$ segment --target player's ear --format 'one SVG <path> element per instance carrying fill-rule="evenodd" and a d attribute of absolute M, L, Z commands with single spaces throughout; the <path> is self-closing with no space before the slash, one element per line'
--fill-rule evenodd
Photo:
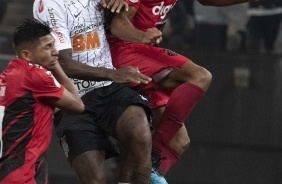
<path fill-rule="evenodd" d="M 31 58 L 32 54 L 30 50 L 23 49 L 25 50 L 21 50 L 20 54 L 21 58 L 22 58 L 28 61 L 31 61 Z"/>

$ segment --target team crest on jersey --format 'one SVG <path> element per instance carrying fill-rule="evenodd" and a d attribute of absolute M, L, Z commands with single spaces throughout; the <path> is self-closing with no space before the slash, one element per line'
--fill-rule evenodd
<path fill-rule="evenodd" d="M 130 0 L 130 2 L 135 3 L 139 2 L 137 1 L 139 0 Z"/>
<path fill-rule="evenodd" d="M 168 49 L 163 49 L 159 52 L 165 53 L 163 52 L 168 52 L 166 53 L 170 56 L 176 56 L 179 54 Z"/>
<path fill-rule="evenodd" d="M 43 0 L 40 0 L 39 3 L 38 10 L 40 14 L 44 9 L 44 4 Z"/>

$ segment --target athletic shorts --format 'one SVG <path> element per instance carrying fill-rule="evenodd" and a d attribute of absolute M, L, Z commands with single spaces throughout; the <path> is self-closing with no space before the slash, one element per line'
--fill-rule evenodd
<path fill-rule="evenodd" d="M 116 130 L 116 123 L 118 119 L 128 106 L 133 105 L 137 105 L 143 107 L 147 115 L 149 122 L 151 119 L 151 112 L 149 106 L 149 101 L 147 97 L 143 96 L 131 89 L 129 85 L 112 83 L 111 85 L 93 90 L 84 95 L 82 99 L 85 105 L 85 111 L 79 115 L 73 115 L 60 111 L 55 116 L 55 123 L 57 135 L 60 139 L 61 145 L 70 163 L 78 155 L 87 151 L 96 150 L 106 150 L 106 158 L 110 158 L 119 154 L 117 146 L 112 143 L 113 138 L 117 139 Z"/>
<path fill-rule="evenodd" d="M 113 65 L 117 68 L 122 68 L 126 66 L 134 66 L 138 68 L 142 73 L 146 75 L 154 78 L 153 75 L 160 72 L 170 68 L 178 67 L 182 67 L 186 63 L 192 61 L 187 58 L 181 55 L 170 50 L 158 47 L 141 44 L 137 43 L 121 42 L 110 41 L 110 46 L 112 57 Z M 150 107 L 155 108 L 166 104 L 168 100 L 171 90 L 168 92 L 162 90 L 158 88 L 155 80 L 147 85 L 137 86 L 133 86 L 139 93 L 150 97 Z"/>

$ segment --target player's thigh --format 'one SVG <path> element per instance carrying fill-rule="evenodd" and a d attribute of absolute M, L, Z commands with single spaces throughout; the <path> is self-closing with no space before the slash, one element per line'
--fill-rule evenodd
<path fill-rule="evenodd" d="M 134 66 L 138 68 L 142 73 L 148 76 L 152 76 L 152 75 L 165 69 L 171 67 L 179 67 L 183 66 L 187 62 L 191 60 L 181 55 L 167 49 L 162 48 L 158 47 L 141 44 L 135 43 L 124 45 L 120 48 L 113 50 L 112 55 L 114 64 L 116 68 L 121 68 L 127 66 Z"/>
<path fill-rule="evenodd" d="M 63 112 L 59 112 L 61 113 L 60 117 L 56 117 L 56 128 L 57 134 L 60 139 L 60 142 L 63 149 L 68 160 L 71 164 L 74 159 L 81 154 L 88 151 L 93 150 L 106 150 L 106 158 L 109 158 L 113 156 L 116 156 L 118 151 L 109 139 L 109 138 L 101 128 L 95 119 L 92 112 L 88 110 L 83 113 L 79 115 L 73 115 Z M 90 105 L 86 105 L 86 108 L 92 108 L 88 106 Z"/>
<path fill-rule="evenodd" d="M 116 128 L 117 136 L 121 143 L 124 147 L 128 147 L 137 146 L 137 145 L 146 147 L 151 145 L 151 134 L 150 127 L 148 122 L 148 118 L 145 111 L 142 106 L 131 105 L 126 108 L 126 109 L 121 115 L 118 120 L 116 126 Z"/>

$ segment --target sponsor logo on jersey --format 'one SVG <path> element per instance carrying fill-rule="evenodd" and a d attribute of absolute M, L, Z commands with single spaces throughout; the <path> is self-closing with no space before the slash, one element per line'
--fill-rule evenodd
<path fill-rule="evenodd" d="M 81 11 L 76 14 L 74 14 L 75 19 L 76 18 L 83 12 Z"/>
<path fill-rule="evenodd" d="M 76 35 L 71 38 L 72 40 L 72 45 L 73 51 L 74 53 L 78 53 L 86 51 L 94 50 L 98 48 L 101 48 L 101 43 L 98 31 L 91 31 L 93 32 L 88 32 L 90 33 Z"/>
<path fill-rule="evenodd" d="M 164 19 L 169 11 L 171 11 L 171 10 L 175 4 L 176 3 L 168 5 L 164 5 L 164 1 L 163 0 L 159 6 L 154 6 L 152 9 L 153 16 L 154 15 L 159 15 L 161 19 Z"/>
<path fill-rule="evenodd" d="M 85 89 L 92 87 L 94 87 L 96 83 L 96 81 L 89 81 L 83 80 L 73 79 L 73 83 L 77 88 L 79 91 Z"/>
<path fill-rule="evenodd" d="M 86 25 L 83 23 L 84 24 L 79 24 L 75 26 L 74 25 L 73 31 L 74 29 L 74 33 L 75 35 L 84 33 L 94 30 L 99 30 L 97 29 L 101 26 L 103 26 L 103 22 L 101 21 L 90 25 Z"/>
<path fill-rule="evenodd" d="M 40 14 L 44 9 L 44 4 L 43 0 L 40 0 L 39 3 L 38 10 Z"/>
<path fill-rule="evenodd" d="M 53 29 L 56 33 L 58 37 L 58 39 L 60 42 L 61 43 L 65 43 L 65 41 L 63 35 L 60 30 L 60 29 L 57 25 L 57 19 L 56 21 L 55 16 L 53 12 L 54 9 L 52 8 L 48 8 L 48 13 L 50 20 L 51 25 L 53 28 Z"/>
<path fill-rule="evenodd" d="M 91 81 L 81 80 L 73 78 L 72 81 L 74 85 L 77 89 L 79 91 L 79 95 L 82 96 L 89 92 L 89 91 L 93 91 L 91 90 L 98 88 L 105 86 L 107 86 L 113 82 L 109 81 L 100 81 L 102 82 Z"/>
<path fill-rule="evenodd" d="M 170 56 L 176 56 L 179 54 L 175 52 L 168 49 L 163 49 L 159 52 L 163 53 L 168 52 L 166 53 Z"/>

